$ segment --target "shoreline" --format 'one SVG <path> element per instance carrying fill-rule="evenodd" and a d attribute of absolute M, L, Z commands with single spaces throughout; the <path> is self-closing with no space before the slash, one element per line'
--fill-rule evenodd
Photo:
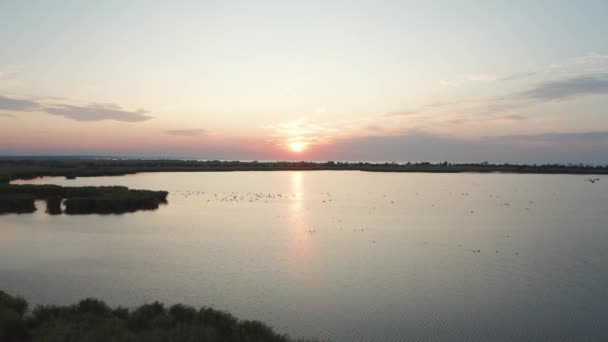
<path fill-rule="evenodd" d="M 9 183 L 14 180 L 26 180 L 49 176 L 65 177 L 70 180 L 79 177 L 117 176 L 147 172 L 222 172 L 245 171 L 350 171 L 377 172 L 406 173 L 497 173 L 520 174 L 561 174 L 584 175 L 608 175 L 608 166 L 547 164 L 541 165 L 514 164 L 462 163 L 457 164 L 445 162 L 432 164 L 427 162 L 399 164 L 394 163 L 334 162 L 272 162 L 212 161 L 154 160 L 138 160 L 58 159 L 47 160 L 29 159 L 0 159 L 0 183 Z"/>
<path fill-rule="evenodd" d="M 17 213 L 31 213 L 35 211 L 34 200 L 47 200 L 47 213 L 54 215 L 63 213 L 70 214 L 118 214 L 143 210 L 153 210 L 166 203 L 167 191 L 135 190 L 116 186 L 94 187 L 75 187 L 52 185 L 15 184 L 14 180 L 30 180 L 43 177 L 64 177 L 69 180 L 83 177 L 120 176 L 151 172 L 238 172 L 301 171 L 351 171 L 397 173 L 420 173 L 531 174 L 556 175 L 561 174 L 594 176 L 608 175 L 608 166 L 562 165 L 556 164 L 540 165 L 490 164 L 453 164 L 446 162 L 434 164 L 428 163 L 403 164 L 391 163 L 374 164 L 368 163 L 348 163 L 328 161 L 324 163 L 310 162 L 270 162 L 147 160 L 117 160 L 81 159 L 77 160 L 67 159 L 40 160 L 21 159 L 17 160 L 0 160 L 0 214 Z M 595 182 L 597 178 L 589 181 Z"/>

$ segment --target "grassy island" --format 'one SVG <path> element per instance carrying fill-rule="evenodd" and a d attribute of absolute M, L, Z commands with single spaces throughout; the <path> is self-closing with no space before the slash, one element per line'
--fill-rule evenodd
<path fill-rule="evenodd" d="M 198 309 L 190 306 L 179 304 L 168 307 L 156 302 L 130 309 L 122 307 L 112 308 L 102 301 L 93 298 L 85 299 L 73 305 L 65 306 L 38 306 L 30 311 L 26 300 L 0 291 L 0 342 L 78 342 L 82 341 L 93 342 L 111 341 L 118 342 L 134 342 L 138 341 L 153 342 L 159 341 L 184 342 L 194 341 L 213 342 L 286 342 L 293 341 L 286 336 L 277 334 L 268 326 L 260 322 L 239 320 L 228 313 L 205 307 Z"/>
<path fill-rule="evenodd" d="M 34 200 L 45 200 L 47 204 L 47 213 L 52 214 L 58 214 L 62 213 L 61 203 L 65 205 L 65 214 L 103 214 L 133 212 L 139 210 L 150 210 L 157 209 L 161 203 L 166 203 L 167 191 L 133 190 L 123 186 L 81 187 L 65 187 L 54 185 L 22 185 L 0 184 L 0 213 L 30 213 L 36 210 Z"/>

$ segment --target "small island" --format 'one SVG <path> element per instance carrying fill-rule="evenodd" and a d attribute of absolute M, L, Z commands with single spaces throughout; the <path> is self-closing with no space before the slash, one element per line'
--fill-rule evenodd
<path fill-rule="evenodd" d="M 54 215 L 64 212 L 71 215 L 78 214 L 117 214 L 142 210 L 153 210 L 158 208 L 160 204 L 165 203 L 168 192 L 164 191 L 135 190 L 120 186 L 82 187 L 64 187 L 56 185 L 24 185 L 0 184 L 0 214 L 13 213 L 30 213 L 36 211 L 35 200 L 45 200 L 47 205 L 47 213 Z M 65 212 L 62 208 L 62 203 L 65 207 Z"/>

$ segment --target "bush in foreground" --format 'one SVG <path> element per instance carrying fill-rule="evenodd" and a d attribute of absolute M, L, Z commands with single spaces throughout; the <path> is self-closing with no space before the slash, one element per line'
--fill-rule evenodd
<path fill-rule="evenodd" d="M 177 304 L 167 308 L 162 304 L 157 302 L 143 305 L 133 309 L 121 308 L 111 308 L 104 302 L 93 298 L 85 299 L 76 304 L 68 306 L 38 306 L 31 313 L 27 313 L 27 302 L 22 298 L 12 296 L 0 291 L 0 342 L 38 342 L 89 341 L 93 342 L 112 341 L 188 342 L 192 341 L 215 342 L 288 342 L 292 340 L 285 336 L 277 334 L 269 327 L 259 321 L 241 321 L 228 313 L 209 308 L 196 309 L 188 305 Z"/>

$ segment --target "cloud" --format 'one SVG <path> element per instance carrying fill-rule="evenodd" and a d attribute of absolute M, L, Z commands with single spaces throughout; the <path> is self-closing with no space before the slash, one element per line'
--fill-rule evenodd
<path fill-rule="evenodd" d="M 154 117 L 145 114 L 149 113 L 142 109 L 131 111 L 126 110 L 115 104 L 99 104 L 95 103 L 86 105 L 78 105 L 66 103 L 47 103 L 43 100 L 27 99 L 22 99 L 0 95 L 0 110 L 7 110 L 24 112 L 37 111 L 70 119 L 83 122 L 87 122 L 109 120 L 124 122 L 139 122 L 149 120 Z"/>
<path fill-rule="evenodd" d="M 493 82 L 499 80 L 496 76 L 492 75 L 484 74 L 473 74 L 465 77 L 461 79 L 455 80 L 440 80 L 438 84 L 442 87 L 454 87 L 464 85 L 470 83 L 484 83 Z"/>
<path fill-rule="evenodd" d="M 493 115 L 501 112 L 505 112 L 522 109 L 533 105 L 591 95 L 604 95 L 608 94 L 608 73 L 601 73 L 593 75 L 579 75 L 550 81 L 539 84 L 531 88 L 504 96 L 496 97 L 481 101 L 467 110 L 472 114 Z M 502 117 L 506 119 L 521 119 L 520 116 L 506 116 Z M 449 111 L 455 111 L 452 107 Z"/>
<path fill-rule="evenodd" d="M 502 76 L 496 76 L 489 74 L 474 74 L 463 77 L 459 79 L 447 80 L 443 79 L 438 82 L 441 87 L 454 87 L 468 85 L 472 83 L 480 83 L 517 81 L 535 77 L 540 77 L 559 74 L 564 75 L 575 75 L 582 76 L 591 74 L 604 73 L 608 70 L 608 54 L 604 53 L 591 53 L 586 55 L 576 57 L 568 60 L 562 61 L 562 63 L 552 63 L 543 67 L 534 70 L 524 71 Z"/>
<path fill-rule="evenodd" d="M 56 106 L 43 108 L 43 111 L 49 114 L 54 115 L 61 116 L 78 121 L 86 121 L 84 122 L 110 120 L 125 122 L 139 122 L 152 119 L 151 116 L 146 115 L 148 112 L 142 109 L 134 111 L 123 110 L 121 107 L 113 104 L 92 104 L 84 106 L 70 105 L 58 105 Z"/>
<path fill-rule="evenodd" d="M 14 74 L 16 74 L 19 70 L 19 68 L 15 66 L 7 65 L 9 66 L 0 66 L 0 87 L 2 87 L 3 88 L 14 84 L 19 82 L 14 78 Z"/>
<path fill-rule="evenodd" d="M 175 136 L 190 137 L 199 136 L 207 134 L 207 131 L 203 129 L 180 129 L 176 130 L 167 130 L 163 132 L 166 134 Z"/>
<path fill-rule="evenodd" d="M 443 108 L 449 107 L 449 106 L 457 104 L 456 102 L 437 101 L 425 104 L 417 109 L 413 110 L 392 111 L 384 114 L 385 117 L 411 116 L 424 113 L 430 111 L 437 110 Z"/>
<path fill-rule="evenodd" d="M 28 111 L 34 110 L 39 107 L 39 104 L 35 101 L 24 99 L 11 98 L 6 96 L 0 95 L 0 110 Z"/>
<path fill-rule="evenodd" d="M 497 80 L 497 77 L 493 75 L 481 74 L 473 74 L 475 75 L 471 75 L 467 76 L 466 80 L 472 82 L 493 82 Z"/>
<path fill-rule="evenodd" d="M 404 111 L 395 111 L 384 114 L 385 117 L 389 117 L 406 116 L 414 115 L 419 113 L 421 111 L 419 110 L 408 110 Z"/>
<path fill-rule="evenodd" d="M 576 145 L 584 147 L 588 147 L 600 144 L 608 147 L 608 131 L 589 131 L 591 132 L 569 133 L 546 133 L 531 135 L 515 135 L 486 137 L 482 139 L 485 141 L 500 144 L 507 144 L 511 145 L 516 144 L 532 144 L 537 145 L 540 143 L 545 146 L 559 146 L 565 144 Z"/>
<path fill-rule="evenodd" d="M 500 81 L 510 81 L 523 79 L 531 77 L 538 75 L 538 72 L 520 72 L 522 73 L 517 73 L 498 78 L 497 80 Z"/>
<path fill-rule="evenodd" d="M 574 58 L 574 63 L 577 64 L 592 64 L 603 63 L 608 62 L 608 54 L 595 53 L 591 53 L 583 56 L 581 56 Z"/>
<path fill-rule="evenodd" d="M 518 121 L 525 120 L 526 118 L 520 115 L 513 114 L 511 115 L 507 115 L 496 118 L 499 119 L 511 121 Z"/>
<path fill-rule="evenodd" d="M 530 71 L 528 72 L 521 72 L 508 75 L 504 76 L 498 76 L 486 74 L 478 74 L 470 75 L 458 80 L 440 80 L 439 85 L 443 87 L 452 87 L 464 85 L 472 83 L 482 83 L 499 82 L 520 80 L 536 76 L 541 73 L 537 71 Z"/>
<path fill-rule="evenodd" d="M 554 81 L 543 83 L 531 89 L 515 94 L 520 98 L 539 101 L 548 101 L 565 99 L 580 96 L 587 95 L 608 94 L 608 73 L 603 75 L 585 76 L 580 76 Z"/>
<path fill-rule="evenodd" d="M 16 116 L 11 114 L 1 114 L 0 112 L 0 117 L 13 118 L 17 117 Z"/>
<path fill-rule="evenodd" d="M 561 133 L 550 133 L 526 135 L 511 135 L 465 139 L 450 136 L 434 134 L 422 131 L 414 130 L 397 135 L 384 135 L 360 137 L 336 141 L 332 146 L 320 147 L 314 157 L 320 160 L 333 160 L 392 161 L 402 162 L 413 161 L 428 161 L 437 162 L 446 160 L 456 162 L 478 162 L 545 163 L 550 162 L 571 163 L 593 163 L 608 160 L 608 131 Z"/>
<path fill-rule="evenodd" d="M 385 130 L 385 128 L 379 125 L 371 124 L 364 126 L 365 129 L 369 131 L 376 132 L 384 132 Z"/>
<path fill-rule="evenodd" d="M 462 81 L 456 81 L 444 80 L 440 80 L 439 83 L 440 86 L 443 87 L 453 87 L 461 85 L 464 82 Z"/>
<path fill-rule="evenodd" d="M 490 125 L 503 123 L 507 121 L 515 122 L 527 119 L 518 113 L 533 106 L 561 100 L 593 95 L 608 95 L 608 73 L 583 74 L 546 81 L 520 91 L 501 96 L 475 100 L 444 102 L 433 102 L 422 106 L 415 110 L 399 111 L 394 111 L 384 114 L 384 117 L 401 120 L 400 124 L 410 124 L 415 123 L 417 128 L 432 131 L 440 127 L 445 129 L 445 125 L 465 125 L 481 127 L 485 124 Z"/>

